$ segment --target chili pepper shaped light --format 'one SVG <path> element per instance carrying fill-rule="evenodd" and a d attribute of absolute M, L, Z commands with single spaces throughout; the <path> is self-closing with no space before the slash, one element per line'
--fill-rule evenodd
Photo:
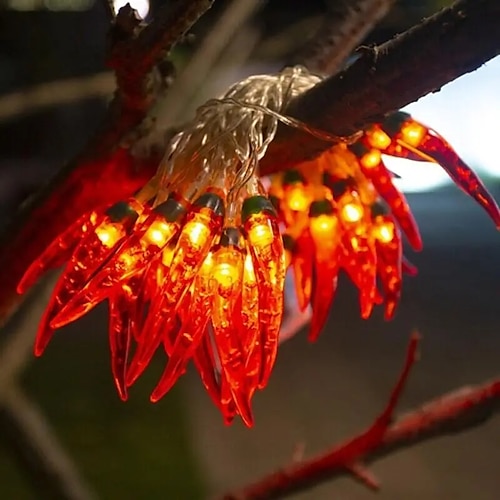
<path fill-rule="evenodd" d="M 266 385 L 276 358 L 279 333 L 283 311 L 283 299 L 285 275 L 284 249 L 274 208 L 267 197 L 260 195 L 254 195 L 245 199 L 242 208 L 242 223 L 249 246 L 258 283 L 259 295 L 259 321 L 261 332 L 261 345 L 263 358 L 259 384 L 259 389 Z"/>
<path fill-rule="evenodd" d="M 97 265 L 105 260 L 121 242 L 135 222 L 143 208 L 135 199 L 127 202 L 120 202 L 108 209 L 100 218 L 100 222 L 96 224 L 94 228 L 84 233 L 82 238 L 75 248 L 69 261 L 55 286 L 44 313 L 35 338 L 35 355 L 40 356 L 45 349 L 53 334 L 55 327 L 51 324 L 54 319 L 77 292 L 86 284 Z"/>
<path fill-rule="evenodd" d="M 113 289 L 120 281 L 124 281 L 141 271 L 171 240 L 179 230 L 186 211 L 185 202 L 180 201 L 176 196 L 170 196 L 167 201 L 156 207 L 142 223 L 137 224 L 133 232 L 124 242 L 107 263 L 102 266 L 87 283 L 62 309 L 52 322 L 52 326 L 59 327 L 76 320 L 88 312 L 111 294 Z"/>
<path fill-rule="evenodd" d="M 435 131 L 416 121 L 409 114 L 402 111 L 398 111 L 387 116 L 380 126 L 401 148 L 400 156 L 408 156 L 404 151 L 409 151 L 416 155 L 440 165 L 447 173 L 457 186 L 474 199 L 489 215 L 497 227 L 500 228 L 500 209 L 496 202 L 475 172 L 457 154 L 448 142 Z"/>
<path fill-rule="evenodd" d="M 351 150 L 357 157 L 363 174 L 372 182 L 379 196 L 383 198 L 389 206 L 391 210 L 408 239 L 411 246 L 416 252 L 422 249 L 422 240 L 418 226 L 413 216 L 408 203 L 403 193 L 396 188 L 393 183 L 391 174 L 383 162 L 381 152 L 377 149 L 370 149 L 364 145 L 360 140 L 351 146 Z"/>
<path fill-rule="evenodd" d="M 214 267 L 214 255 L 209 251 L 193 283 L 189 294 L 184 300 L 179 333 L 170 351 L 168 361 L 159 381 L 151 395 L 151 401 L 155 402 L 162 398 L 173 386 L 177 380 L 182 374 L 188 362 L 201 342 L 206 332 L 212 309 L 212 275 Z"/>
<path fill-rule="evenodd" d="M 234 402 L 240 415 L 248 426 L 252 425 L 253 419 L 250 407 L 250 391 L 247 378 L 246 359 L 246 349 L 239 334 L 237 314 L 242 312 L 238 310 L 238 300 L 242 292 L 244 257 L 244 251 L 241 245 L 242 239 L 239 230 L 233 227 L 227 227 L 223 232 L 218 248 L 214 254 L 215 265 L 214 265 L 212 281 L 213 285 L 212 298 L 212 324 L 214 339 L 222 369 L 229 385 Z"/>
<path fill-rule="evenodd" d="M 142 285 L 142 276 L 135 276 L 123 283 L 115 291 L 109 300 L 109 338 L 111 357 L 111 366 L 113 378 L 120 398 L 124 401 L 128 398 L 126 382 L 126 373 L 130 349 L 133 341 L 138 338 L 138 329 L 140 325 L 139 318 L 141 311 L 137 311 L 137 306 L 136 302 L 139 291 Z"/>
<path fill-rule="evenodd" d="M 336 291 L 339 266 L 338 252 L 341 234 L 338 219 L 331 201 L 324 199 L 312 203 L 309 210 L 310 224 L 310 233 L 315 247 L 314 266 L 314 286 L 312 294 L 312 312 L 311 324 L 308 337 L 310 341 L 316 341 L 326 321 Z"/>
<path fill-rule="evenodd" d="M 127 376 L 129 386 L 133 383 L 145 369 L 162 340 L 166 340 L 175 320 L 175 311 L 185 291 L 189 288 L 208 253 L 214 240 L 221 230 L 224 213 L 224 202 L 220 196 L 215 193 L 207 192 L 198 198 L 194 203 L 181 230 L 174 252 L 168 275 L 158 297 L 153 301 L 141 334 L 141 338 L 131 363 Z"/>
<path fill-rule="evenodd" d="M 387 214 L 375 214 L 372 227 L 372 233 L 376 243 L 377 265 L 377 270 L 382 285 L 385 305 L 384 310 L 385 320 L 393 319 L 395 311 L 400 299 L 402 283 L 402 246 L 400 232 L 393 218 Z"/>
<path fill-rule="evenodd" d="M 97 211 L 92 211 L 84 214 L 72 224 L 62 233 L 52 241 L 44 251 L 31 264 L 25 272 L 21 280 L 17 286 L 17 293 L 22 294 L 34 285 L 43 274 L 47 271 L 61 266 L 70 259 L 72 253 L 79 242 L 83 234 L 95 227 L 100 219 Z"/>

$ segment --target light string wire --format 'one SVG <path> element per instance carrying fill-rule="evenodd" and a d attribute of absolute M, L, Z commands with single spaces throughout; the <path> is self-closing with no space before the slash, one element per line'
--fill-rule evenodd
<path fill-rule="evenodd" d="M 139 193 L 139 199 L 154 199 L 153 206 L 162 203 L 170 191 L 180 185 L 189 186 L 186 198 L 192 198 L 209 183 L 225 183 L 229 201 L 237 198 L 240 191 L 252 177 L 258 175 L 258 165 L 276 134 L 279 123 L 295 128 L 324 141 L 335 143 L 351 143 L 359 137 L 359 133 L 346 137 L 337 136 L 311 126 L 300 120 L 285 114 L 284 110 L 291 100 L 319 83 L 323 77 L 309 73 L 305 67 L 293 66 L 273 75 L 258 75 L 249 77 L 235 84 L 219 99 L 211 99 L 198 108 L 195 118 L 169 142 L 166 153 L 155 176 Z"/>

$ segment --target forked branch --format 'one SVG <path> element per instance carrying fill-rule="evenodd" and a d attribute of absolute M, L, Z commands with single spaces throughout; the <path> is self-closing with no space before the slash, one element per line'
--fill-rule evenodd
<path fill-rule="evenodd" d="M 418 335 L 412 335 L 404 368 L 383 412 L 368 429 L 323 454 L 283 468 L 237 491 L 224 495 L 222 500 L 270 500 L 282 498 L 336 477 L 351 474 L 372 489 L 379 489 L 379 483 L 372 473 L 366 468 L 367 463 L 398 450 L 432 438 L 456 432 L 478 425 L 500 410 L 500 378 L 477 386 L 466 387 L 453 391 L 427 403 L 420 407 L 405 414 L 393 421 L 394 411 L 416 357 L 418 341 Z"/>
<path fill-rule="evenodd" d="M 397 0 L 342 0 L 333 3 L 316 33 L 292 59 L 291 63 L 307 66 L 309 70 L 328 75 L 336 73 L 342 66 L 353 51 L 373 28 L 389 11 Z"/>

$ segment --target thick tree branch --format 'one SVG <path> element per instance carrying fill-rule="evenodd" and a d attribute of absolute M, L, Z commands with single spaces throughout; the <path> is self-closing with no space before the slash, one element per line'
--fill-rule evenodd
<path fill-rule="evenodd" d="M 353 438 L 316 457 L 283 468 L 239 490 L 222 496 L 224 500 L 271 500 L 284 497 L 333 478 L 349 474 L 361 481 L 372 489 L 378 489 L 379 485 L 377 480 L 366 467 L 365 464 L 396 451 L 429 439 L 461 431 L 483 423 L 495 413 L 500 411 L 500 378 L 477 386 L 465 387 L 442 396 L 418 408 L 403 415 L 391 424 L 392 414 L 415 357 L 416 341 L 413 336 L 403 372 L 384 411 L 369 428 Z"/>
<path fill-rule="evenodd" d="M 459 0 L 452 6 L 425 20 L 419 25 L 379 46 L 360 49 L 358 59 L 342 72 L 325 80 L 309 91 L 291 102 L 286 112 L 314 127 L 339 136 L 348 136 L 380 119 L 382 115 L 400 108 L 426 94 L 435 91 L 448 82 L 479 67 L 500 52 L 500 38 L 497 33 L 500 20 L 500 2 L 496 0 Z M 294 128 L 282 127 L 261 162 L 261 172 L 266 175 L 312 158 L 330 147 L 330 143 L 320 140 Z"/>
<path fill-rule="evenodd" d="M 148 25 L 142 23 L 136 12 L 128 4 L 119 11 L 114 23 L 114 29 L 109 33 L 112 47 L 108 59 L 108 65 L 115 69 L 118 86 L 126 104 L 132 108 L 139 109 L 149 105 L 154 94 L 151 89 L 159 83 L 154 75 L 150 75 L 155 66 L 162 62 L 173 47 L 185 34 L 190 27 L 212 6 L 214 0 L 175 0 L 162 7 L 154 20 Z M 149 74 L 149 78 L 144 77 Z"/>
<path fill-rule="evenodd" d="M 317 32 L 293 58 L 290 63 L 307 66 L 309 70 L 324 74 L 332 74 L 338 71 L 346 60 L 371 30 L 389 11 L 397 0 L 341 0 L 334 3 L 330 8 Z"/>

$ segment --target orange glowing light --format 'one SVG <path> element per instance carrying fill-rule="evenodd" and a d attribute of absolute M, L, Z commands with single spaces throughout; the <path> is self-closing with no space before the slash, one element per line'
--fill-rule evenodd
<path fill-rule="evenodd" d="M 427 133 L 427 129 L 422 125 L 412 120 L 405 123 L 401 129 L 401 136 L 404 142 L 414 147 L 418 147 Z"/>
<path fill-rule="evenodd" d="M 195 247 L 203 247 L 211 236 L 211 231 L 209 226 L 203 222 L 195 219 L 187 223 L 182 233 L 186 234 L 189 239 L 192 246 Z"/>
<path fill-rule="evenodd" d="M 177 228 L 173 225 L 160 220 L 155 220 L 151 225 L 146 232 L 142 238 L 151 244 L 159 247 L 163 247 L 173 235 L 173 234 Z"/>
<path fill-rule="evenodd" d="M 303 185 L 299 184 L 288 188 L 286 191 L 286 200 L 289 208 L 294 211 L 298 211 L 302 212 L 307 210 L 309 206 L 311 201 Z"/>
<path fill-rule="evenodd" d="M 116 244 L 118 240 L 124 236 L 124 232 L 123 227 L 108 223 L 101 223 L 95 230 L 96 235 L 104 246 L 108 248 L 112 248 Z"/>
<path fill-rule="evenodd" d="M 372 229 L 372 233 L 375 238 L 382 243 L 387 243 L 391 242 L 394 238 L 394 231 L 395 229 L 393 224 L 389 222 L 383 222 L 375 225 Z"/>
<path fill-rule="evenodd" d="M 214 268 L 213 275 L 219 287 L 224 290 L 230 289 L 240 280 L 241 270 L 238 262 L 235 262 L 234 256 L 230 255 L 231 251 L 225 251 L 217 256 L 217 263 Z"/>
<path fill-rule="evenodd" d="M 248 238 L 251 244 L 255 246 L 264 247 L 270 245 L 273 241 L 275 237 L 273 233 L 272 228 L 265 219 L 260 222 L 257 222 L 257 224 L 252 225 L 248 233 Z"/>
<path fill-rule="evenodd" d="M 373 127 L 365 133 L 369 144 L 373 147 L 382 150 L 386 149 L 391 143 L 391 139 L 384 131 L 377 127 Z"/>
<path fill-rule="evenodd" d="M 366 168 L 372 168 L 376 167 L 380 164 L 381 158 L 381 152 L 377 149 L 372 149 L 372 150 L 362 156 L 361 160 L 360 160 L 362 165 Z"/>
<path fill-rule="evenodd" d="M 340 215 L 341 219 L 345 222 L 353 223 L 358 222 L 362 219 L 364 211 L 362 206 L 358 204 L 354 203 L 347 203 L 341 208 Z"/>
<path fill-rule="evenodd" d="M 322 214 L 316 217 L 312 217 L 310 221 L 310 227 L 311 235 L 315 238 L 319 239 L 326 236 L 331 235 L 336 228 L 337 223 L 337 219 L 334 215 L 326 214 Z"/>

